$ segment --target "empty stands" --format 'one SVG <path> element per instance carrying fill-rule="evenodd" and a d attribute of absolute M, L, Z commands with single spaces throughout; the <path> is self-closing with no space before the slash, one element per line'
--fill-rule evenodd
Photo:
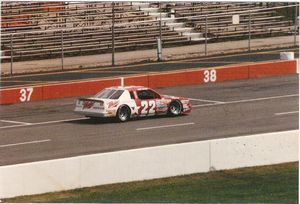
<path fill-rule="evenodd" d="M 1 13 L 1 51 L 13 51 L 15 60 L 20 60 L 57 57 L 61 55 L 62 47 L 66 56 L 111 52 L 112 42 L 112 4 L 108 2 L 23 2 L 3 1 Z M 167 16 L 174 16 L 173 24 L 182 23 L 184 28 L 177 30 L 171 27 L 167 20 L 163 20 L 161 30 L 163 46 L 175 46 L 196 43 L 203 43 L 203 41 L 192 41 L 189 35 L 184 35 L 182 31 L 191 30 L 202 36 L 207 30 L 207 35 L 210 40 L 223 40 L 247 37 L 249 30 L 249 22 L 251 22 L 251 35 L 255 37 L 279 35 L 286 35 L 294 32 L 294 21 L 278 14 L 274 7 L 284 5 L 280 3 L 232 3 L 228 2 L 220 3 L 181 3 L 164 3 L 162 12 Z M 160 35 L 159 19 L 129 2 L 116 2 L 114 6 L 115 20 L 115 45 L 116 51 L 120 51 L 136 49 L 144 49 L 156 47 L 156 40 Z M 232 24 L 232 16 L 235 12 L 239 14 L 239 24 Z M 150 3 L 148 7 L 157 7 L 157 3 Z M 251 21 L 248 14 L 251 9 Z"/>
<path fill-rule="evenodd" d="M 278 14 L 276 7 L 287 5 L 283 3 L 233 3 L 227 2 L 225 3 L 186 3 L 169 6 L 168 8 L 180 21 L 185 22 L 186 25 L 192 27 L 197 31 L 203 33 L 207 31 L 208 36 L 212 39 L 217 40 L 221 39 L 240 38 L 247 37 L 249 32 L 249 23 L 251 24 L 250 31 L 252 36 L 265 36 L 284 35 L 293 33 L 295 28 L 294 21 Z M 239 24 L 233 24 L 231 16 L 238 13 L 239 17 Z M 247 11 L 251 11 L 251 18 L 249 15 Z"/>
<path fill-rule="evenodd" d="M 53 2 L 52 4 L 34 3 L 22 3 L 16 4 L 6 3 L 2 3 L 2 39 L 1 44 L 2 50 L 10 49 L 11 42 L 15 59 L 27 59 L 42 57 L 53 57 L 58 56 L 61 51 L 62 45 L 66 55 L 86 54 L 108 52 L 111 50 L 111 44 L 112 36 L 111 28 L 112 22 L 112 6 L 110 2 L 93 2 L 85 3 L 81 2 L 71 3 Z M 115 3 L 115 47 L 117 51 L 135 49 L 142 49 L 156 46 L 156 39 L 160 34 L 159 22 L 147 14 L 134 8 L 130 3 L 124 2 Z M 162 32 L 163 42 L 165 46 L 176 44 L 185 44 L 190 42 L 187 38 L 170 29 L 166 25 L 162 25 Z"/>

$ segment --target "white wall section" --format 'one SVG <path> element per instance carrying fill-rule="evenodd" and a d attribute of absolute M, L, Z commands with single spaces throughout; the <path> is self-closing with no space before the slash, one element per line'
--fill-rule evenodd
<path fill-rule="evenodd" d="M 23 195 L 27 195 L 66 190 L 84 187 L 107 184 L 134 181 L 166 177 L 196 173 L 207 172 L 211 169 L 214 170 L 230 169 L 243 167 L 274 164 L 288 162 L 298 161 L 298 142 L 299 130 L 290 131 L 229 138 L 177 144 L 121 151 L 90 155 L 61 159 L 6 166 L 0 167 L 0 198 L 8 198 Z"/>
<path fill-rule="evenodd" d="M 289 131 L 285 132 L 280 132 L 261 134 L 250 136 L 241 137 L 226 139 L 219 139 L 211 142 L 211 152 L 212 160 L 211 162 L 214 169 L 218 170 L 231 169 L 245 167 L 275 164 L 292 161 L 298 161 L 298 143 L 299 131 Z"/>

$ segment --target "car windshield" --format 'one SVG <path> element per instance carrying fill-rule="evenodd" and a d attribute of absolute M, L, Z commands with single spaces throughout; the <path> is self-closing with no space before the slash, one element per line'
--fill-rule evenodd
<path fill-rule="evenodd" d="M 109 99 L 117 99 L 121 96 L 124 91 L 124 90 L 108 89 L 104 89 L 104 90 L 100 92 L 95 95 L 96 98 Z"/>

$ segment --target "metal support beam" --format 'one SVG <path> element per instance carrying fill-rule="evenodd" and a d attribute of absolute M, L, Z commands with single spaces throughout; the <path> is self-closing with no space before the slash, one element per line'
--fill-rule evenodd
<path fill-rule="evenodd" d="M 295 11 L 294 20 L 294 46 L 298 45 L 297 44 L 297 26 L 298 22 L 297 24 L 298 19 L 297 21 L 298 13 L 297 15 L 298 11 L 298 7 L 299 5 L 300 4 L 296 3 Z"/>
<path fill-rule="evenodd" d="M 159 24 L 159 28 L 160 38 L 162 41 L 162 19 L 161 6 L 161 2 L 159 2 L 160 17 Z"/>
<path fill-rule="evenodd" d="M 64 38 L 63 34 L 63 30 L 61 30 L 61 69 L 64 70 L 64 39 L 62 38 Z"/>
<path fill-rule="evenodd" d="M 248 52 L 251 52 L 251 11 L 249 11 L 249 15 L 248 30 Z"/>
<path fill-rule="evenodd" d="M 159 10 L 160 14 L 159 25 L 159 40 L 157 40 L 158 47 L 157 48 L 158 57 L 158 61 L 162 61 L 162 19 L 161 6 L 161 2 L 159 2 Z"/>
<path fill-rule="evenodd" d="M 13 75 L 13 34 L 10 34 L 10 75 Z"/>
<path fill-rule="evenodd" d="M 115 34 L 114 30 L 115 22 L 115 11 L 114 6 L 115 8 L 115 2 L 112 2 L 112 66 L 115 66 Z"/>
<path fill-rule="evenodd" d="M 207 14 L 205 17 L 205 56 L 207 56 L 207 35 L 208 29 L 207 28 L 208 24 L 207 19 Z"/>

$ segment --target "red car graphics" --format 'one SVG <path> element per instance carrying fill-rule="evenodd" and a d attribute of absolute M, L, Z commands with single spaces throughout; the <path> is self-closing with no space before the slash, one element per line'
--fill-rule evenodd
<path fill-rule="evenodd" d="M 95 102 L 93 101 L 84 101 L 83 104 L 83 109 L 89 109 L 93 107 L 91 106 L 93 106 Z"/>
<path fill-rule="evenodd" d="M 76 106 L 74 111 L 79 114 L 84 115 L 88 117 L 115 117 L 122 122 L 134 117 L 140 117 L 158 115 L 165 115 L 176 116 L 184 114 L 191 112 L 192 107 L 190 102 L 187 98 L 164 95 L 161 95 L 149 88 L 138 86 L 128 86 L 126 87 L 113 87 L 107 88 L 98 93 L 94 97 L 86 98 L 81 98 L 76 101 Z"/>

